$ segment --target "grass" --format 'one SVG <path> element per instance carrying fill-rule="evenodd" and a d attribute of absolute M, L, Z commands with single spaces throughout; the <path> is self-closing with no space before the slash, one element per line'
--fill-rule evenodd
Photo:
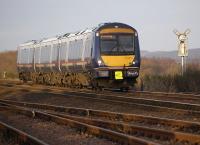
<path fill-rule="evenodd" d="M 16 60 L 16 51 L 8 51 L 6 52 L 1 52 L 0 55 L 0 78 L 3 78 L 4 72 L 6 72 L 6 78 L 17 78 L 18 74 L 17 76 Z"/>
<path fill-rule="evenodd" d="M 187 66 L 186 73 L 185 71 L 183 75 L 180 74 L 181 71 L 180 64 L 172 60 L 168 59 L 157 59 L 153 58 L 155 59 L 143 59 L 145 60 L 143 61 L 148 63 L 143 63 L 141 69 L 141 75 L 138 82 L 138 86 L 141 86 L 141 81 L 142 79 L 143 86 L 143 90 L 148 91 L 172 92 L 191 92 L 200 93 L 200 64 L 195 62 L 188 64 Z"/>
<path fill-rule="evenodd" d="M 198 60 L 196 60 L 188 65 L 187 71 L 185 72 L 183 76 L 179 74 L 181 69 L 180 66 L 176 61 L 171 59 L 151 58 L 152 59 L 146 58 L 142 58 L 140 74 L 140 77 L 138 78 L 138 82 L 137 86 L 139 90 L 142 82 L 143 82 L 143 89 L 147 91 L 152 91 L 173 92 L 196 92 L 200 93 L 200 64 Z M 1 52 L 0 55 L 0 78 L 4 78 L 3 77 L 4 72 L 6 72 L 6 78 L 18 78 L 17 70 L 16 65 L 16 56 L 17 52 L 15 51 L 8 51 L 6 52 Z"/>

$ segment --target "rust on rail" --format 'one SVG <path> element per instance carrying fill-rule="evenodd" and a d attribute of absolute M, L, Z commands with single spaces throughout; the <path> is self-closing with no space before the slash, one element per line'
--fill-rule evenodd
<path fill-rule="evenodd" d="M 194 143 L 200 142 L 200 136 L 188 133 L 182 133 L 174 131 L 166 131 L 159 129 L 155 129 L 144 127 L 122 123 L 110 121 L 106 121 L 95 119 L 91 119 L 87 118 L 68 115 L 64 114 L 66 115 L 55 113 L 50 113 L 53 115 L 81 122 L 88 124 L 111 129 L 116 131 L 120 133 L 124 133 L 132 135 L 143 134 L 143 136 L 151 136 L 154 138 L 158 138 L 161 140 L 171 140 L 188 141 Z M 134 120 L 146 120 L 150 122 L 166 124 L 166 125 L 179 126 L 180 128 L 192 126 L 194 127 L 200 128 L 200 124 L 193 122 L 182 121 L 178 120 L 166 119 L 151 117 L 141 116 L 143 115 L 127 114 L 117 113 L 102 111 L 86 109 L 78 108 L 67 107 L 48 105 L 32 103 L 18 102 L 11 101 L 11 104 L 19 105 L 23 106 L 36 108 L 53 110 L 55 111 L 66 112 L 70 114 L 76 115 L 87 116 L 87 117 L 91 116 L 108 118 L 112 120 L 127 121 Z M 27 115 L 27 112 L 26 111 L 23 113 Z M 48 118 L 45 119 L 49 119 L 47 116 L 44 116 Z M 9 102 L 8 100 L 7 103 Z"/>
<path fill-rule="evenodd" d="M 52 121 L 59 124 L 66 125 L 71 127 L 76 128 L 81 132 L 82 132 L 106 138 L 108 138 L 116 142 L 123 143 L 121 144 L 138 145 L 160 145 L 157 143 L 152 142 L 144 139 L 121 133 L 107 129 L 92 125 L 91 125 L 77 121 L 60 117 L 55 115 L 50 114 L 39 111 L 34 111 L 34 117 L 42 119 L 49 121 Z M 27 109 L 15 106 L 10 107 L 4 106 L 0 106 L 1 109 L 5 109 L 11 111 L 29 116 L 29 117 L 33 117 L 33 113 L 32 110 Z"/>
<path fill-rule="evenodd" d="M 13 127 L 5 123 L 0 121 L 0 129 L 1 135 L 5 138 L 3 138 L 6 142 L 7 138 L 8 140 L 12 140 L 13 142 L 14 143 L 20 145 L 25 145 L 23 144 L 30 145 L 48 145 L 48 144 L 28 134 Z"/>

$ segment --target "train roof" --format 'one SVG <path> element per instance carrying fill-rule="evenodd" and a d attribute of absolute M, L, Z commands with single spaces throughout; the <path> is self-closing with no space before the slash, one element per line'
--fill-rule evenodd
<path fill-rule="evenodd" d="M 60 36 L 54 36 L 56 37 L 46 38 L 43 39 L 39 42 L 48 42 L 58 40 Z"/>
<path fill-rule="evenodd" d="M 36 43 L 36 40 L 28 40 L 30 41 L 26 41 L 26 42 L 19 45 L 21 47 L 32 45 Z"/>
<path fill-rule="evenodd" d="M 52 41 L 54 41 L 64 38 L 68 38 L 77 36 L 98 31 L 103 28 L 108 27 L 108 28 L 111 27 L 126 27 L 126 28 L 128 27 L 136 31 L 134 28 L 126 24 L 117 22 L 111 22 L 107 23 L 100 23 L 98 26 L 84 29 L 80 31 L 69 33 L 65 33 L 61 35 L 59 35 L 52 37 L 47 38 L 43 38 L 39 40 L 31 40 L 19 45 L 21 47 L 27 46 L 35 44 L 41 43 L 45 42 L 44 43 Z"/>
<path fill-rule="evenodd" d="M 131 26 L 124 23 L 114 22 L 111 22 L 107 23 L 103 23 L 99 24 L 97 29 L 95 30 L 98 31 L 104 28 L 119 28 L 117 27 L 124 28 L 122 27 L 126 28 L 129 28 L 134 30 L 135 32 L 136 30 L 136 29 L 132 27 Z"/>

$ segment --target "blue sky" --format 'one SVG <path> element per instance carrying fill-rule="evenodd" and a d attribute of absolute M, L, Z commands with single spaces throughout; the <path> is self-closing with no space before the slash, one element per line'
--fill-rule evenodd
<path fill-rule="evenodd" d="M 177 39 L 173 31 L 174 27 L 180 31 L 185 31 L 186 28 L 190 28 L 191 32 L 189 35 L 189 48 L 200 48 L 200 0 L 122 0 L 49 0 L 0 0 L 0 51 L 11 50 L 15 50 L 18 44 L 22 43 L 28 40 L 36 39 L 40 39 L 44 37 L 49 37 L 64 33 L 77 31 L 85 28 L 95 26 L 103 22 L 122 22 L 130 25 L 138 30 L 140 42 L 141 50 L 155 51 L 158 50 L 162 51 L 175 50 L 177 49 Z"/>

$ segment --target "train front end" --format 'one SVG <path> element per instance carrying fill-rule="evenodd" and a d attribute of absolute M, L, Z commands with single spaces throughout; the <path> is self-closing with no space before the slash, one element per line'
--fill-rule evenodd
<path fill-rule="evenodd" d="M 95 76 L 99 86 L 117 88 L 124 88 L 129 89 L 129 88 L 134 86 L 136 79 L 139 75 L 140 61 L 140 51 L 139 47 L 138 34 L 136 30 L 130 26 L 120 23 L 107 23 L 109 24 L 104 24 L 98 28 L 95 34 L 95 50 L 94 54 L 95 62 Z"/>

